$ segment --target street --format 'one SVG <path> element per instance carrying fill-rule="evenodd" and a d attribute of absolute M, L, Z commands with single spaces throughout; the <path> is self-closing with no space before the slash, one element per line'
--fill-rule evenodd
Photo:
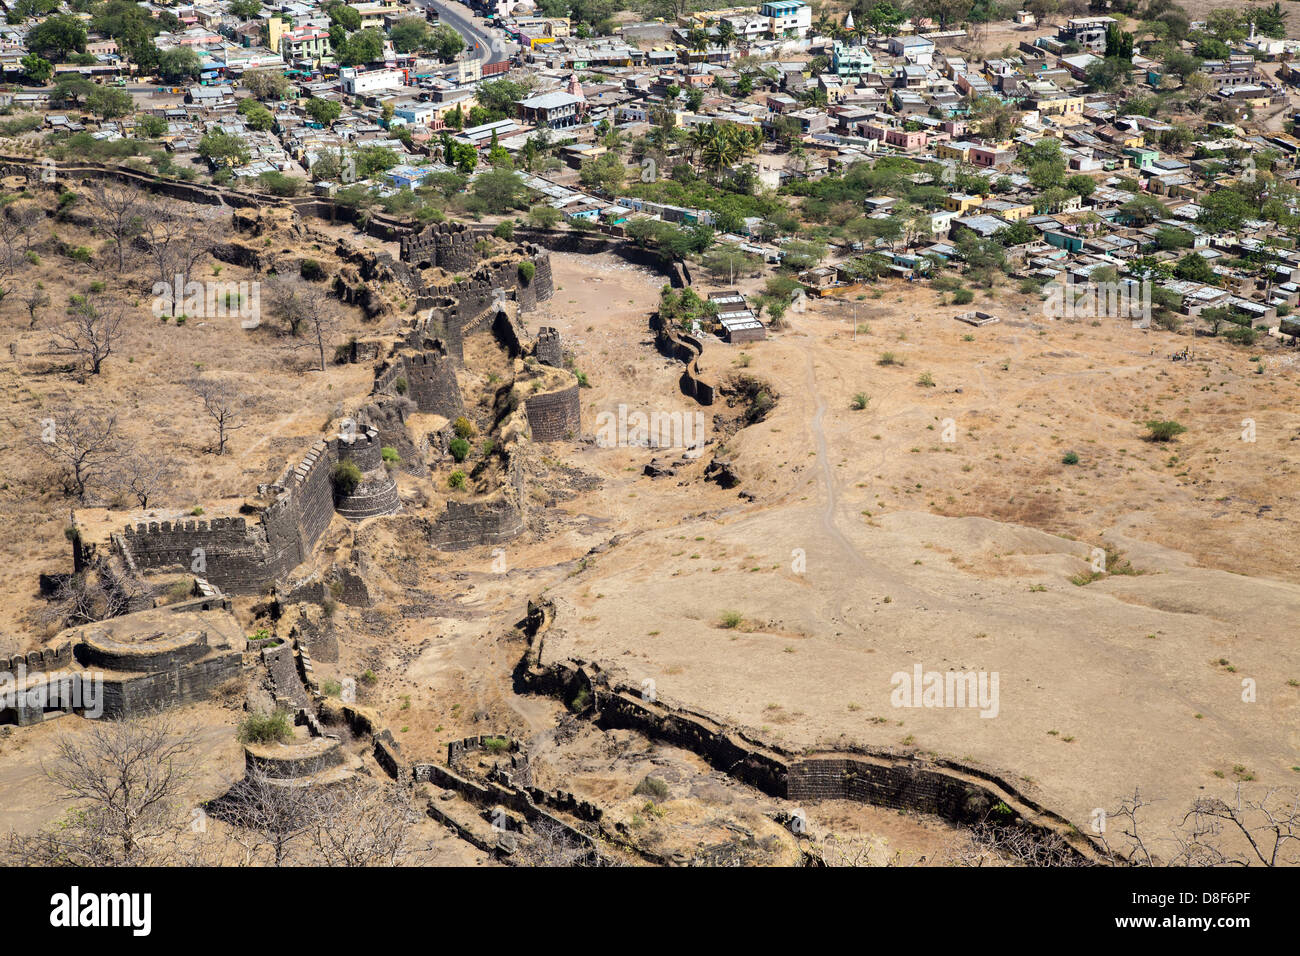
<path fill-rule="evenodd" d="M 508 59 L 512 52 L 512 44 L 499 32 L 485 27 L 465 5 L 448 0 L 416 0 L 417 5 L 423 9 L 432 9 L 438 13 L 441 21 L 450 26 L 463 36 L 478 60 L 485 66 Z M 479 44 L 477 50 L 472 49 L 475 43 Z"/>

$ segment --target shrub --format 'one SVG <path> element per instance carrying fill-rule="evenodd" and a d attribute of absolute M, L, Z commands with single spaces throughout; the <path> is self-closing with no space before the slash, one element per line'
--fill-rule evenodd
<path fill-rule="evenodd" d="M 362 476 L 360 469 L 351 459 L 346 459 L 335 464 L 332 471 L 332 478 L 335 491 L 340 497 L 350 496 L 361 482 Z"/>
<path fill-rule="evenodd" d="M 1176 421 L 1152 420 L 1145 423 L 1149 431 L 1148 439 L 1157 442 L 1168 442 L 1172 440 L 1178 435 L 1185 432 L 1186 428 Z"/>
<path fill-rule="evenodd" d="M 359 677 L 358 679 L 363 685 L 372 686 L 377 683 L 378 678 L 375 672 L 371 669 L 367 668 Z"/>
<path fill-rule="evenodd" d="M 736 611 L 725 611 L 720 614 L 719 626 L 725 629 L 734 629 L 740 626 L 744 619 L 742 614 Z"/>
<path fill-rule="evenodd" d="M 967 288 L 958 288 L 953 293 L 953 304 L 961 305 L 973 302 L 974 296 L 973 291 Z"/>
<path fill-rule="evenodd" d="M 510 741 L 504 737 L 490 737 L 484 739 L 484 748 L 490 753 L 497 754 L 505 752 L 509 749 Z"/>
<path fill-rule="evenodd" d="M 924 372 L 918 377 L 917 384 L 922 387 L 935 387 L 935 383 L 930 372 Z"/>
<path fill-rule="evenodd" d="M 881 355 L 877 365 L 886 366 L 901 366 L 905 363 L 892 352 L 886 352 Z"/>
<path fill-rule="evenodd" d="M 762 390 L 757 393 L 745 414 L 745 420 L 750 424 L 754 424 L 762 420 L 775 405 L 775 400 L 768 391 Z"/>
<path fill-rule="evenodd" d="M 394 382 L 394 389 L 398 395 L 405 395 L 408 390 L 408 381 L 403 377 L 399 377 Z"/>
<path fill-rule="evenodd" d="M 459 437 L 452 440 L 449 444 L 449 450 L 454 459 L 457 463 L 463 462 L 469 453 L 470 447 L 468 440 Z"/>
<path fill-rule="evenodd" d="M 535 264 L 529 261 L 524 261 L 519 264 L 518 273 L 521 280 L 524 284 L 530 283 L 535 275 Z"/>
<path fill-rule="evenodd" d="M 325 268 L 317 261 L 313 259 L 303 259 L 300 263 L 300 274 L 302 278 L 311 281 L 323 280 L 326 276 Z"/>
<path fill-rule="evenodd" d="M 268 714 L 253 714 L 240 723 L 237 733 L 239 743 L 268 743 L 285 742 L 292 738 L 292 726 L 287 711 L 277 710 Z"/>
<path fill-rule="evenodd" d="M 575 371 L 574 374 L 580 388 L 589 388 L 590 386 L 586 373 L 579 371 Z"/>
<path fill-rule="evenodd" d="M 589 705 L 591 697 L 590 691 L 587 687 L 583 687 L 577 693 L 569 705 L 571 710 L 575 712 L 579 712 L 585 709 Z"/>
<path fill-rule="evenodd" d="M 459 489 L 463 487 L 467 478 L 464 471 L 456 470 L 448 477 L 448 486 L 454 489 Z"/>
<path fill-rule="evenodd" d="M 1066 465 L 1075 465 L 1079 463 L 1079 457 L 1077 453 L 1073 451 L 1068 451 L 1062 459 L 1062 463 Z"/>
<path fill-rule="evenodd" d="M 493 235 L 499 238 L 512 241 L 514 233 L 514 222 L 510 220 L 506 220 L 497 224 L 493 231 Z"/>
<path fill-rule="evenodd" d="M 464 416 L 460 416 L 454 420 L 453 427 L 455 433 L 458 438 L 467 439 L 472 437 L 476 434 L 476 429 L 472 422 Z"/>
<path fill-rule="evenodd" d="M 646 775 L 633 790 L 634 795 L 646 796 L 659 801 L 666 800 L 670 795 L 669 786 L 661 779 Z"/>
<path fill-rule="evenodd" d="M 322 693 L 327 696 L 340 696 L 342 689 L 341 683 L 338 680 L 328 679 L 321 684 Z"/>
<path fill-rule="evenodd" d="M 401 461 L 400 456 L 396 449 L 390 446 L 384 446 L 381 450 L 381 456 L 384 462 L 396 464 Z"/>
<path fill-rule="evenodd" d="M 868 406 L 869 400 L 869 396 L 865 393 L 859 392 L 854 395 L 850 406 L 855 410 L 863 410 Z"/>

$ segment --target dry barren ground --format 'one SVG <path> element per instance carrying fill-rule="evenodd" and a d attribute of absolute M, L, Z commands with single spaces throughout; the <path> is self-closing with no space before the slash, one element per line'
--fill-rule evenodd
<path fill-rule="evenodd" d="M 592 658 L 621 670 L 633 684 L 652 678 L 660 696 L 723 715 L 796 747 L 841 740 L 909 747 L 1005 769 L 1043 800 L 1079 821 L 1141 788 L 1166 823 L 1204 792 L 1225 793 L 1236 780 L 1295 786 L 1300 726 L 1300 655 L 1290 626 L 1300 602 L 1295 559 L 1295 353 L 1266 351 L 1257 375 L 1249 352 L 1212 341 L 1130 329 L 1126 323 L 1047 322 L 1037 302 L 1001 291 L 991 306 L 1004 321 L 975 330 L 955 321 L 933 292 L 890 286 L 879 300 L 814 304 L 774 339 L 742 349 L 710 343 L 705 372 L 718 379 L 741 369 L 768 382 L 781 398 L 774 413 L 726 442 L 755 507 L 706 485 L 630 476 L 625 459 L 648 460 L 648 451 L 586 449 L 574 460 L 608 478 L 599 495 L 616 524 L 646 527 L 551 589 L 563 634 L 547 642 L 550 655 Z M 1001 676 L 997 717 L 983 718 L 973 709 L 902 709 L 891 706 L 891 676 L 919 664 L 927 671 L 987 671 Z M 1082 585 L 1092 549 L 1110 547 L 1135 574 L 1113 574 Z M 1143 420 L 1177 418 L 1189 431 L 1168 446 L 1145 441 Z M 582 360 L 596 372 L 591 409 L 614 400 L 598 363 Z M 1167 356 L 1189 343 L 1196 360 L 1174 364 Z M 1245 418 L 1255 421 L 1255 442 L 1241 440 Z M 866 410 L 851 410 L 857 391 L 871 396 Z M 1254 682 L 1256 700 L 1242 700 L 1245 679 Z M 878 365 L 886 350 L 902 365 Z M 1061 463 L 1072 449 L 1080 464 Z"/>

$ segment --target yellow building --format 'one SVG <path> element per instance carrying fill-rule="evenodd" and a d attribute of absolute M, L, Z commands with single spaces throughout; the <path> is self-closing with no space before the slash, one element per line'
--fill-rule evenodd
<path fill-rule="evenodd" d="M 963 215 L 968 211 L 979 206 L 983 201 L 981 196 L 958 193 L 948 194 L 945 200 L 945 208 Z"/>
<path fill-rule="evenodd" d="M 1030 204 L 1016 201 L 992 198 L 981 204 L 980 212 L 994 214 L 1009 222 L 1015 222 L 1020 221 L 1034 214 L 1034 207 Z"/>

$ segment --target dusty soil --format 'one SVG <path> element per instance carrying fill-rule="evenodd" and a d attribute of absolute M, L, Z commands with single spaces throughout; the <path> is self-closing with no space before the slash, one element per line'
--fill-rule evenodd
<path fill-rule="evenodd" d="M 559 609 L 547 655 L 592 658 L 636 684 L 651 677 L 661 698 L 715 714 L 795 749 L 857 742 L 939 754 L 1003 770 L 1034 798 L 1080 822 L 1140 787 L 1166 825 L 1200 794 L 1296 783 L 1300 657 L 1286 625 L 1300 598 L 1294 551 L 1295 355 L 1119 325 L 1045 321 L 1039 303 L 1001 288 L 975 302 L 1003 320 L 977 330 L 956 322 L 934 291 L 893 284 L 854 302 L 814 301 L 767 341 L 739 347 L 708 341 L 703 373 L 724 387 L 752 375 L 778 399 L 760 423 L 739 429 L 736 392 L 704 411 L 710 435 L 702 457 L 662 479 L 642 476 L 643 465 L 677 452 L 594 444 L 597 415 L 628 409 L 693 413 L 697 407 L 677 390 L 681 366 L 655 352 L 647 324 L 664 280 L 613 257 L 553 256 L 557 295 L 525 323 L 557 327 L 591 387 L 582 391 L 583 441 L 530 447 L 531 533 L 502 548 L 438 554 L 413 533 L 422 478 L 400 477 L 407 513 L 331 529 L 325 551 L 363 544 L 374 565 L 375 607 L 339 607 L 329 625 L 339 641 L 338 661 L 316 661 L 322 681 L 374 672 L 361 701 L 379 708 L 409 759 L 445 756 L 446 742 L 472 733 L 507 733 L 528 743 L 541 779 L 599 802 L 662 851 L 691 853 L 748 832 L 781 863 L 786 844 L 764 813 L 773 808 L 683 753 L 595 733 L 556 743 L 561 703 L 512 693 L 509 674 L 525 649 L 511 631 L 528 598 L 544 592 Z M 179 456 L 195 462 L 181 487 L 207 506 L 256 482 L 317 437 L 334 404 L 368 389 L 368 368 L 272 375 L 277 353 L 252 348 L 213 354 L 278 391 L 225 459 L 202 455 L 201 422 L 177 424 Z M 960 852 L 961 836 L 937 822 L 839 803 L 805 808 L 813 831 L 852 834 L 874 862 L 941 862 Z M 901 710 L 890 705 L 891 675 L 915 666 L 999 673 L 1001 694 L 995 719 L 956 708 Z M 186 355 L 150 325 L 137 330 L 136 363 L 118 362 L 97 382 L 105 398 L 140 393 L 139 406 L 160 417 Z M 35 570 L 67 568 L 55 493 L 20 504 L 12 490 L 14 515 L 46 515 L 29 560 L 6 565 L 14 616 L 35 607 Z M 655 766 L 672 775 L 673 801 L 648 817 L 632 789 Z M 1176 418 L 1188 431 L 1166 446 L 1145 441 L 1143 421 Z M 728 491 L 700 478 L 711 457 L 731 460 L 741 483 Z M 1093 548 L 1111 548 L 1121 571 L 1084 584 Z M 491 345 L 474 341 L 467 351 L 491 365 Z M 1242 678 L 1256 681 L 1257 702 L 1242 702 Z M 1190 344 L 1196 360 L 1174 364 L 1167 356 Z M 1242 419 L 1255 420 L 1256 442 L 1241 442 Z M 237 603 L 251 631 L 253 600 Z M 233 722 L 213 723 L 214 747 Z M 865 411 L 851 408 L 856 392 L 870 396 Z M 240 340 L 212 332 L 214 349 Z"/>

